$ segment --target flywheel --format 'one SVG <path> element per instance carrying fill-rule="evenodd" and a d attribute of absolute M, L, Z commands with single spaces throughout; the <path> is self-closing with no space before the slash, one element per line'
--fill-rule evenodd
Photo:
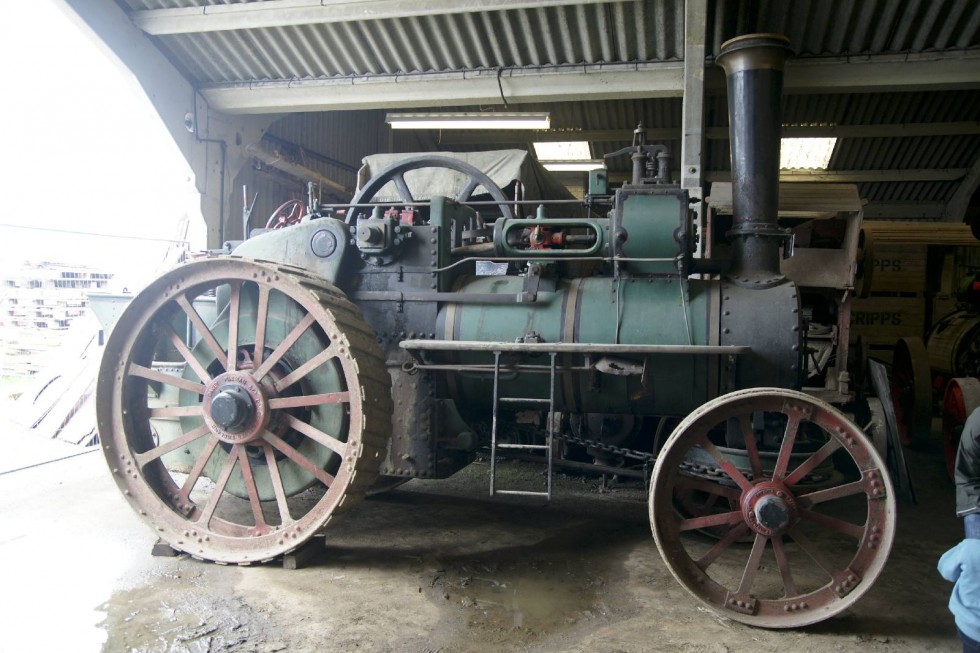
<path fill-rule="evenodd" d="M 730 393 L 702 405 L 678 425 L 658 457 L 651 485 L 649 508 L 653 534 L 667 567 L 686 590 L 712 608 L 734 620 L 769 628 L 791 628 L 818 622 L 841 612 L 863 595 L 882 571 L 895 533 L 895 497 L 886 467 L 873 445 L 857 426 L 828 404 L 796 391 L 777 388 L 755 388 Z M 726 432 L 737 428 L 744 437 L 745 449 L 735 458 L 723 447 Z M 705 505 L 682 511 L 676 510 L 677 496 L 700 497 Z M 763 446 L 777 452 L 774 463 L 768 462 Z M 710 529 L 716 537 L 704 537 L 701 533 Z M 763 430 L 760 441 L 754 435 Z"/>
<path fill-rule="evenodd" d="M 105 348 L 97 388 L 97 419 L 104 453 L 117 485 L 140 516 L 172 547 L 208 561 L 243 564 L 265 561 L 299 547 L 358 502 L 377 477 L 390 435 L 391 383 L 373 333 L 356 308 L 334 287 L 299 270 L 236 258 L 198 260 L 166 273 L 136 296 L 116 324 Z"/>

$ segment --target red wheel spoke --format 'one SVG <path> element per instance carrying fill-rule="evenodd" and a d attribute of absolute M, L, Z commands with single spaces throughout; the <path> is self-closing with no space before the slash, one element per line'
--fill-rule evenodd
<path fill-rule="evenodd" d="M 760 458 L 755 439 L 754 432 L 751 426 L 749 415 L 741 415 L 738 420 L 746 450 L 748 454 L 754 479 L 758 479 L 763 476 L 763 472 Z"/>
<path fill-rule="evenodd" d="M 237 371 L 237 357 L 241 292 L 242 282 L 240 281 L 229 283 L 230 289 L 230 296 L 228 308 L 228 319 L 227 356 L 226 371 Z"/>
<path fill-rule="evenodd" d="M 193 354 L 180 336 L 174 331 L 172 326 L 168 324 L 166 327 L 170 341 L 178 351 L 186 362 L 198 376 L 202 383 L 208 383 L 212 380 L 211 376 Z"/>
<path fill-rule="evenodd" d="M 795 485 L 808 475 L 819 465 L 837 450 L 841 445 L 839 441 L 835 439 L 831 439 L 799 466 L 788 476 L 784 480 L 787 486 L 791 486 Z"/>
<path fill-rule="evenodd" d="M 790 598 L 799 594 L 793 579 L 786 551 L 783 543 L 782 536 L 778 536 L 771 539 L 778 568 L 782 579 L 784 590 L 784 598 Z"/>
<path fill-rule="evenodd" d="M 867 493 L 865 481 L 861 480 L 839 486 L 816 491 L 797 496 L 798 505 L 802 508 L 810 508 L 817 504 L 850 496 L 861 493 Z"/>
<path fill-rule="evenodd" d="M 176 296 L 175 300 L 189 318 L 201 337 L 211 350 L 213 355 L 216 360 L 223 364 L 224 360 L 224 349 L 218 342 L 214 335 L 187 298 L 183 294 Z"/>
<path fill-rule="evenodd" d="M 259 291 L 256 312 L 256 321 L 255 340 L 253 356 L 253 368 L 260 367 L 263 363 L 270 292 L 270 287 L 265 285 L 259 285 Z"/>
<path fill-rule="evenodd" d="M 192 490 L 197 481 L 200 477 L 207 463 L 220 442 L 216 436 L 212 436 L 209 440 L 201 454 L 196 461 L 178 495 L 180 501 L 185 502 L 189 501 Z"/>
<path fill-rule="evenodd" d="M 749 558 L 743 571 L 743 574 L 738 588 L 735 594 L 748 594 L 751 590 L 754 579 L 758 571 L 762 556 L 769 538 L 757 532 Z"/>
<path fill-rule="evenodd" d="M 859 540 L 863 537 L 865 528 L 861 526 L 814 511 L 803 509 L 799 513 L 801 518 L 818 525 L 852 537 Z"/>
<path fill-rule="evenodd" d="M 803 416 L 801 411 L 791 409 L 787 411 L 788 419 L 775 467 L 773 471 L 773 479 L 781 479 L 785 477 L 795 443 L 801 420 Z"/>
<path fill-rule="evenodd" d="M 830 577 L 833 578 L 833 572 L 832 567 L 824 558 L 813 544 L 799 529 L 794 527 L 787 532 L 797 544 L 813 561 L 821 569 Z"/>
<path fill-rule="evenodd" d="M 161 372 L 134 363 L 129 366 L 129 374 L 135 376 L 173 386 L 199 394 L 203 394 L 205 387 L 202 383 L 198 383 L 173 375 Z"/>
<path fill-rule="evenodd" d="M 710 515 L 679 520 L 678 530 L 682 532 L 691 530 L 702 529 L 715 526 L 728 525 L 735 525 L 743 520 L 741 511 L 730 511 L 732 512 L 721 513 Z"/>
<path fill-rule="evenodd" d="M 318 354 L 285 377 L 276 382 L 274 387 L 280 393 L 306 376 L 314 370 L 336 356 L 337 350 L 332 346 Z"/>
<path fill-rule="evenodd" d="M 245 446 L 238 446 L 238 462 L 241 469 L 253 516 L 257 532 L 267 532 L 268 530 L 263 513 L 260 499 L 255 482 L 251 465 L 246 450 Z"/>
<path fill-rule="evenodd" d="M 258 381 L 261 381 L 269 371 L 273 368 L 292 346 L 310 327 L 315 322 L 316 318 L 312 313 L 308 313 L 290 332 L 279 344 L 270 355 L 253 374 L 254 378 Z"/>
<path fill-rule="evenodd" d="M 751 489 L 752 483 L 746 479 L 744 475 L 710 442 L 706 436 L 702 436 L 696 440 L 696 444 L 706 451 L 718 464 L 738 485 L 744 491 Z"/>
<path fill-rule="evenodd" d="M 161 457 L 193 441 L 210 433 L 209 429 L 207 425 L 203 425 L 171 441 L 156 447 L 146 452 L 134 454 L 134 458 L 141 469 L 148 463 Z"/>
<path fill-rule="evenodd" d="M 203 415 L 203 409 L 201 405 L 192 405 L 188 406 L 173 406 L 154 408 L 149 409 L 149 416 L 152 418 L 199 416 Z"/>
<path fill-rule="evenodd" d="M 211 494 L 197 521 L 206 527 L 209 523 L 218 504 L 222 497 L 233 470 L 237 461 L 237 450 L 241 448 L 241 445 L 233 445 L 231 450 L 227 455 Z"/>
<path fill-rule="evenodd" d="M 676 483 L 676 487 L 680 489 L 689 489 L 698 490 L 716 496 L 724 497 L 736 501 L 740 499 L 742 492 L 737 488 L 726 486 L 720 484 L 703 478 L 692 476 L 680 475 Z"/>
<path fill-rule="evenodd" d="M 745 523 L 741 523 L 732 528 L 703 556 L 694 562 L 700 569 L 705 570 L 726 550 L 741 537 L 751 531 Z"/>
<path fill-rule="evenodd" d="M 313 475 L 325 485 L 328 487 L 333 484 L 335 478 L 325 471 L 319 468 L 314 464 L 305 456 L 287 443 L 268 431 L 264 431 L 264 436 L 265 440 L 301 468 Z"/>
<path fill-rule="evenodd" d="M 267 443 L 263 443 L 263 448 L 265 455 L 270 478 L 274 491 L 280 515 L 281 524 L 285 526 L 294 521 L 290 513 L 286 496 L 273 447 Z"/>
<path fill-rule="evenodd" d="M 273 398 L 268 400 L 268 404 L 271 409 L 282 409 L 322 405 L 350 403 L 350 396 L 348 392 L 331 393 L 312 395 L 303 395 L 292 397 L 287 397 Z"/>
<path fill-rule="evenodd" d="M 342 456 L 345 454 L 346 444 L 332 437 L 326 433 L 295 417 L 287 414 L 285 417 L 287 422 L 291 427 L 334 452 Z"/>

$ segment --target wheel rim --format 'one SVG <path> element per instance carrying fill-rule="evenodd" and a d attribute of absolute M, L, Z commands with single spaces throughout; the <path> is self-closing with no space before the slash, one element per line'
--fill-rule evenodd
<path fill-rule="evenodd" d="M 97 392 L 97 418 L 106 458 L 118 485 L 138 513 L 172 546 L 202 559 L 243 564 L 269 559 L 302 545 L 360 499 L 377 474 L 390 428 L 390 390 L 380 353 L 356 309 L 328 284 L 268 265 L 237 259 L 197 261 L 166 274 L 137 296 L 122 315 L 106 345 Z M 208 300 L 222 307 L 213 320 L 201 317 Z M 198 340 L 190 347 L 180 334 L 192 330 Z"/>
<path fill-rule="evenodd" d="M 928 441 L 931 429 L 932 406 L 931 370 L 927 352 L 922 340 L 918 338 L 902 338 L 897 342 L 892 367 L 892 394 L 900 435 L 904 445 L 921 445 Z"/>
<path fill-rule="evenodd" d="M 972 377 L 951 379 L 947 385 L 944 395 L 942 419 L 942 430 L 945 462 L 949 479 L 954 480 L 955 463 L 960 437 L 966 420 L 973 411 L 980 406 L 980 380 Z"/>
<path fill-rule="evenodd" d="M 677 427 L 658 458 L 651 487 L 649 507 L 652 529 L 659 549 L 672 574 L 692 595 L 730 618 L 754 625 L 776 628 L 797 627 L 826 619 L 853 604 L 871 585 L 884 566 L 894 536 L 895 520 L 894 494 L 883 462 L 860 429 L 828 404 L 795 391 L 771 388 L 757 388 L 727 394 L 700 407 Z M 746 453 L 754 474 L 751 482 L 711 440 L 715 427 L 724 427 L 727 420 L 736 420 L 743 433 L 751 433 L 753 412 L 786 422 L 775 468 L 764 470 L 754 437 L 746 439 Z M 691 488 L 731 503 L 733 509 L 691 518 L 673 510 L 675 492 Z M 828 460 L 842 459 L 844 470 L 835 481 L 817 490 L 801 489 L 812 471 Z M 720 471 L 709 478 L 691 475 L 688 464 L 692 451 L 713 457 Z M 726 530 L 720 539 L 702 537 L 694 532 L 707 528 Z M 803 462 L 794 467 L 790 462 L 794 452 L 809 451 Z M 739 546 L 738 539 L 748 537 L 752 540 L 751 548 Z"/>

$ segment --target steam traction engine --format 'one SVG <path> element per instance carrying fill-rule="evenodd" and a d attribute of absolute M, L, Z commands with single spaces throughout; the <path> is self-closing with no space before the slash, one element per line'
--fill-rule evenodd
<path fill-rule="evenodd" d="M 696 258 L 687 192 L 668 183 L 663 148 L 635 141 L 633 181 L 610 195 L 596 185 L 585 217 L 563 218 L 571 204 L 542 202 L 533 217 L 514 215 L 512 203 L 485 174 L 454 159 L 435 156 L 408 159 L 387 169 L 364 185 L 342 219 L 320 211 L 291 226 L 252 237 L 228 255 L 193 262 L 163 275 L 133 300 L 109 338 L 98 381 L 98 421 L 107 461 L 125 497 L 166 543 L 201 559 L 242 564 L 265 561 L 295 549 L 323 531 L 373 488 L 413 478 L 445 478 L 489 450 L 491 494 L 551 494 L 552 467 L 566 465 L 644 476 L 653 462 L 649 506 L 653 534 L 670 571 L 691 594 L 734 619 L 766 627 L 791 627 L 819 621 L 846 608 L 868 589 L 883 567 L 894 533 L 894 497 L 883 462 L 861 430 L 834 406 L 803 391 L 806 313 L 798 286 L 780 274 L 781 255 L 792 253 L 787 231 L 777 226 L 779 110 L 786 39 L 757 34 L 728 41 L 718 59 L 729 77 L 734 216 L 727 238 L 730 257 Z M 415 203 L 410 185 L 413 170 L 434 166 L 452 169 L 463 179 L 456 197 Z M 546 487 L 505 487 L 495 472 L 502 453 L 533 457 L 547 467 Z M 369 202 L 391 182 L 402 200 L 383 207 Z M 681 420 L 665 442 L 651 426 L 672 416 Z M 493 202 L 467 202 L 479 186 L 492 194 Z M 851 396 L 844 383 L 833 395 L 844 409 Z"/>

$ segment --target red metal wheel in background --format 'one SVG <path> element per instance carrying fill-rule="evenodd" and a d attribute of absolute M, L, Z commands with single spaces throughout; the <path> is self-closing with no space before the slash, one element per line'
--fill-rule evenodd
<path fill-rule="evenodd" d="M 931 433 L 932 419 L 932 393 L 931 370 L 927 351 L 922 339 L 913 337 L 899 339 L 895 348 L 891 375 L 892 397 L 900 435 L 904 445 L 920 445 L 926 443 Z"/>
<path fill-rule="evenodd" d="M 980 406 L 980 380 L 974 377 L 952 378 L 947 385 L 944 395 L 942 417 L 942 428 L 944 455 L 948 474 L 951 480 L 954 478 L 954 468 L 960 437 L 966 420 L 973 411 Z"/>

